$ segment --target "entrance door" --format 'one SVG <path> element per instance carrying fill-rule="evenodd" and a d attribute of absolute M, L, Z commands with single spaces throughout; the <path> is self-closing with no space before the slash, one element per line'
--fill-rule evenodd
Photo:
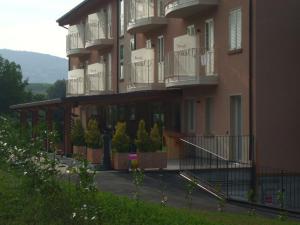
<path fill-rule="evenodd" d="M 206 75 L 214 75 L 214 23 L 213 19 L 210 19 L 205 22 L 205 43 L 206 67 Z"/>
<path fill-rule="evenodd" d="M 232 96 L 230 99 L 230 135 L 231 133 L 230 142 L 230 158 L 238 161 L 242 160 L 242 132 L 242 103 L 241 96 Z"/>

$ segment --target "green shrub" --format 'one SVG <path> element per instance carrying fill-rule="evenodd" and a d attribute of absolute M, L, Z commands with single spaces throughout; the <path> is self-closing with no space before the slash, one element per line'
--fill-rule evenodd
<path fill-rule="evenodd" d="M 149 135 L 147 131 L 146 130 L 145 126 L 145 122 L 144 120 L 140 120 L 138 127 L 138 129 L 136 137 L 137 137 L 135 141 L 136 146 L 138 151 L 143 152 L 147 152 L 151 150 L 151 144 Z"/>
<path fill-rule="evenodd" d="M 128 135 L 126 133 L 126 123 L 124 122 L 118 122 L 115 128 L 116 130 L 112 140 L 112 145 L 114 150 L 118 152 L 123 153 L 129 152 L 130 139 Z"/>
<path fill-rule="evenodd" d="M 162 140 L 158 124 L 156 122 L 150 132 L 150 136 L 151 146 L 152 151 L 156 151 L 161 149 L 161 146 Z"/>
<path fill-rule="evenodd" d="M 73 145 L 78 146 L 84 146 L 85 144 L 84 134 L 84 130 L 82 124 L 80 120 L 76 120 L 73 127 L 72 126 L 71 135 L 71 140 L 73 144 Z"/>
<path fill-rule="evenodd" d="M 97 149 L 103 147 L 103 143 L 102 136 L 100 132 L 100 130 L 98 126 L 98 123 L 96 119 L 90 119 L 88 123 L 87 129 L 85 135 L 85 141 L 88 147 L 90 148 Z"/>

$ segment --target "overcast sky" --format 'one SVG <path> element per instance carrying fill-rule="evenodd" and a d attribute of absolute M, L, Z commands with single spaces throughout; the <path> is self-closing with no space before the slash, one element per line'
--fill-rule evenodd
<path fill-rule="evenodd" d="M 31 51 L 49 54 L 62 57 L 66 57 L 65 48 L 65 37 L 67 33 L 67 30 L 57 25 L 56 20 L 83 0 L 0 0 L 0 48 Z"/>

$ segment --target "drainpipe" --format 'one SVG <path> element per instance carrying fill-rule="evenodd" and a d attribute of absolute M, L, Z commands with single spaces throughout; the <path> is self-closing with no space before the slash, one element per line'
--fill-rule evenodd
<path fill-rule="evenodd" d="M 117 95 L 119 92 L 119 76 L 120 74 L 119 75 L 120 70 L 119 72 L 120 67 L 119 65 L 120 61 L 119 56 L 119 52 L 120 46 L 119 46 L 120 26 L 120 17 L 119 19 L 120 13 L 120 0 L 116 0 L 117 8 L 117 14 L 116 16 L 117 20 L 116 25 L 117 23 L 117 38 L 116 36 L 117 42 L 117 80 L 116 78 L 117 82 Z M 125 24 L 125 19 L 124 22 Z"/>
<path fill-rule="evenodd" d="M 250 143 L 249 141 L 250 157 L 252 162 L 251 177 L 251 187 L 255 194 L 256 194 L 256 167 L 255 146 L 254 142 L 255 143 L 253 131 L 253 79 L 253 58 L 252 60 L 253 54 L 253 0 L 249 0 L 249 129 Z"/>

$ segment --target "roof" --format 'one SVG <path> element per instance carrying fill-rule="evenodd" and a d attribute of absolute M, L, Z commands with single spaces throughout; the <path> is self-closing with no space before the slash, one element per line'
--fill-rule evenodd
<path fill-rule="evenodd" d="M 32 108 L 46 107 L 59 105 L 63 103 L 64 101 L 65 100 L 58 98 L 60 99 L 55 99 L 40 101 L 26 103 L 14 105 L 10 106 L 10 109 L 15 110 L 25 109 Z"/>
<path fill-rule="evenodd" d="M 79 4 L 68 12 L 55 21 L 61 26 L 67 25 L 72 23 L 76 20 L 83 14 L 91 10 L 94 10 L 95 8 L 94 6 L 103 0 L 85 0 Z"/>
<path fill-rule="evenodd" d="M 157 100 L 168 100 L 182 95 L 182 90 L 178 89 L 174 89 L 170 90 L 160 90 L 142 91 L 125 93 L 101 95 L 81 96 L 67 97 L 65 98 L 48 100 L 21 104 L 15 105 L 10 106 L 10 109 L 14 110 L 18 110 L 27 109 L 27 110 L 39 108 L 54 107 L 59 107 L 59 106 L 63 107 L 65 104 L 74 105 L 100 104 L 104 105 L 125 104 L 129 104 L 137 102 L 141 102 Z"/>

